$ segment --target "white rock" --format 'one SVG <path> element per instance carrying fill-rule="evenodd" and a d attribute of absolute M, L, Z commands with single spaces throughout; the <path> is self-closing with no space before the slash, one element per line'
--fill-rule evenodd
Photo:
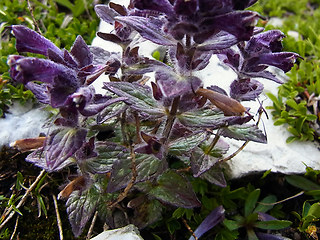
<path fill-rule="evenodd" d="M 0 135 L 0 146 L 7 145 L 19 139 L 28 138 L 38 137 L 40 133 L 46 133 L 47 129 L 43 127 L 49 115 L 46 111 L 37 108 L 33 108 L 33 103 L 29 102 L 23 105 L 17 102 L 9 109 L 9 113 L 5 115 L 5 118 L 0 118 L 0 124 L 1 128 Z"/>
<path fill-rule="evenodd" d="M 111 230 L 105 231 L 90 240 L 143 240 L 143 239 L 139 234 L 139 230 L 135 226 L 131 224 L 132 225 L 128 225 L 122 228 Z"/>

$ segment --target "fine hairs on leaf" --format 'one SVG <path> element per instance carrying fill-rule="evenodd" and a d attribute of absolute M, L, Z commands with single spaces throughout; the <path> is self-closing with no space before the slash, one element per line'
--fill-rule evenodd
<path fill-rule="evenodd" d="M 29 154 L 26 160 L 49 172 L 58 172 L 69 167 L 71 173 L 69 182 L 59 196 L 66 200 L 67 211 L 74 235 L 78 237 L 92 217 L 99 218 L 111 228 L 117 228 L 123 223 L 132 223 L 144 229 L 162 218 L 162 212 L 173 208 L 198 209 L 202 208 L 200 196 L 194 190 L 194 182 L 198 180 L 222 188 L 227 186 L 222 163 L 239 153 L 249 141 L 265 144 L 268 138 L 258 125 L 262 111 L 257 122 L 248 112 L 245 101 L 257 100 L 263 89 L 262 78 L 281 83 L 280 79 L 268 70 L 269 65 L 283 72 L 289 71 L 299 55 L 291 52 L 281 52 L 283 33 L 277 30 L 264 31 L 255 25 L 261 17 L 259 13 L 247 10 L 256 0 L 242 2 L 225 0 L 220 1 L 196 0 L 185 1 L 179 0 L 133 0 L 128 7 L 111 2 L 105 5 L 99 4 L 94 7 L 100 19 L 115 27 L 110 33 L 97 33 L 102 39 L 113 42 L 121 47 L 121 52 L 88 47 L 81 35 L 77 37 L 69 50 L 61 49 L 48 39 L 23 25 L 12 25 L 11 29 L 16 39 L 16 49 L 22 55 L 10 55 L 7 62 L 10 67 L 10 75 L 13 80 L 24 85 L 26 89 L 30 90 L 42 105 L 48 105 L 59 112 L 41 146 Z M 216 56 L 236 73 L 237 77 L 231 84 L 229 93 L 215 84 L 225 79 L 212 79 L 212 86 L 204 88 L 204 79 L 197 73 L 201 70 L 206 70 L 212 55 Z M 225 220 L 225 210 L 223 206 L 215 203 L 208 216 L 197 221 L 198 226 L 189 239 L 197 239 Z M 260 193 L 257 189 L 251 192 L 246 200 L 244 217 L 256 221 L 259 214 L 254 212 Z M 150 41 L 164 51 L 163 57 L 142 56 L 139 49 L 141 41 Z M 287 223 L 261 221 L 255 226 L 265 229 L 279 229 L 285 227 Z M 58 1 L 77 15 L 86 10 L 84 4 Z M 100 75 L 107 75 L 110 81 L 103 82 L 103 91 L 94 88 L 92 83 L 99 80 Z M 229 141 L 244 141 L 243 146 L 233 153 L 229 152 Z M 171 218 L 171 225 L 167 222 L 170 233 L 179 228 L 179 222 Z M 42 58 L 32 57 L 23 53 L 41 54 Z M 253 229 L 247 229 L 249 235 L 255 236 Z"/>

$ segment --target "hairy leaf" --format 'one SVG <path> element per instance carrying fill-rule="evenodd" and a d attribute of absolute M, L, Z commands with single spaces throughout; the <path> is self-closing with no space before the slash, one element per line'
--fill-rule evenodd
<path fill-rule="evenodd" d="M 229 145 L 224 142 L 225 141 L 219 140 L 213 149 L 211 149 L 208 153 L 209 147 L 204 144 L 202 144 L 201 148 L 197 148 L 192 152 L 191 159 L 191 166 L 193 173 L 194 177 L 198 177 L 202 174 L 207 171 L 217 163 L 219 159 L 221 159 L 226 152 L 228 151 L 229 147 Z"/>
<path fill-rule="evenodd" d="M 177 117 L 182 124 L 188 127 L 193 127 L 210 128 L 215 129 L 228 125 L 241 124 L 250 120 L 252 118 L 248 118 L 237 116 L 225 116 L 223 112 L 219 110 L 215 110 L 207 109 L 205 110 L 200 110 L 192 112 L 186 112 L 179 115 Z"/>
<path fill-rule="evenodd" d="M 187 179 L 178 174 L 173 171 L 167 171 L 161 175 L 158 179 L 157 185 L 150 190 L 149 195 L 154 197 L 159 200 L 173 205 L 178 207 L 189 208 L 199 207 L 200 203 L 192 189 L 192 185 L 187 180 Z"/>
<path fill-rule="evenodd" d="M 239 140 L 248 141 L 252 141 L 262 143 L 267 143 L 267 140 L 266 135 L 264 135 L 262 131 L 255 125 L 232 125 L 234 126 L 229 126 L 221 129 L 221 130 L 220 134 L 223 136 Z"/>
<path fill-rule="evenodd" d="M 98 202 L 99 202 L 100 194 L 98 190 L 93 185 L 91 188 L 83 192 L 77 191 L 72 192 L 66 204 L 69 221 L 71 225 L 73 233 L 77 238 L 81 233 L 86 224 L 91 217 L 94 212 Z"/>
<path fill-rule="evenodd" d="M 132 179 L 132 162 L 129 152 L 117 156 L 119 157 L 114 163 L 112 169 L 111 177 L 108 186 L 108 192 L 113 192 L 126 187 Z M 165 163 L 153 155 L 141 154 L 135 154 L 135 160 L 137 176 L 135 182 L 140 182 L 155 178 L 164 171 L 167 167 Z"/>
<path fill-rule="evenodd" d="M 108 90 L 114 93 L 120 97 L 126 97 L 128 98 L 125 102 L 130 105 L 130 107 L 137 111 L 144 116 L 154 118 L 161 118 L 164 114 L 164 110 L 160 108 L 158 102 L 153 98 L 151 89 L 149 87 L 138 84 L 125 82 L 107 82 L 109 83 L 104 83 L 104 87 Z"/>
<path fill-rule="evenodd" d="M 207 135 L 207 133 L 205 132 L 200 132 L 198 133 L 187 137 L 183 137 L 170 142 L 169 147 L 169 153 L 176 156 L 180 156 L 184 154 L 188 154 L 202 142 L 206 139 Z"/>

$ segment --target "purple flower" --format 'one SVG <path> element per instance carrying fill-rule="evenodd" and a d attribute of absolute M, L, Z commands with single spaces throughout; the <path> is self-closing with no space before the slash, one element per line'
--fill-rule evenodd
<path fill-rule="evenodd" d="M 273 74 L 266 70 L 269 65 L 280 69 L 286 72 L 290 70 L 295 62 L 300 56 L 298 54 L 290 52 L 280 52 L 282 48 L 281 41 L 285 34 L 278 30 L 271 30 L 254 35 L 247 43 L 238 44 L 238 51 L 231 49 L 222 50 L 219 55 L 220 60 L 229 66 L 238 74 L 238 78 L 242 79 L 254 77 L 260 77 L 269 79 L 279 83 L 282 82 Z"/>
<path fill-rule="evenodd" d="M 16 81 L 22 83 L 33 92 L 40 102 L 49 104 L 53 107 L 58 108 L 71 109 L 75 104 L 82 115 L 87 116 L 97 114 L 109 99 L 100 98 L 98 103 L 94 101 L 99 97 L 94 95 L 94 90 L 86 85 L 91 83 L 100 75 L 105 72 L 110 73 L 116 72 L 120 65 L 115 63 L 119 60 L 113 58 L 105 65 L 93 65 L 93 55 L 81 36 L 78 36 L 69 52 L 65 50 L 61 50 L 50 41 L 37 33 L 23 26 L 15 25 L 12 28 L 17 43 L 16 47 L 19 52 L 28 52 L 42 54 L 49 59 L 43 59 L 31 57 L 26 57 L 13 55 L 8 57 L 8 63 L 11 67 L 10 72 L 11 77 Z"/>
<path fill-rule="evenodd" d="M 203 1 L 189 0 L 191 1 L 178 0 L 169 2 L 168 0 L 155 1 L 143 0 L 135 0 L 131 2 L 133 7 L 129 16 L 116 16 L 115 19 L 130 26 L 141 34 L 145 38 L 158 44 L 172 46 L 176 45 L 176 42 L 182 40 L 185 36 L 192 37 L 196 44 L 210 45 L 211 50 L 217 50 L 229 47 L 240 41 L 249 40 L 253 33 L 255 24 L 260 17 L 257 13 L 250 11 L 234 11 L 237 10 L 243 10 L 251 5 L 256 1 L 247 1 L 243 2 L 227 0 Z M 218 44 L 220 38 L 223 40 L 223 44 Z M 217 45 L 211 43 L 216 41 Z"/>

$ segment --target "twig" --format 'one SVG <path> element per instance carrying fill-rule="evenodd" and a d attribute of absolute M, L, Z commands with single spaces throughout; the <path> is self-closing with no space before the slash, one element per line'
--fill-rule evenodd
<path fill-rule="evenodd" d="M 86 240 L 89 240 L 91 237 L 94 226 L 98 215 L 98 211 L 96 211 L 94 215 L 90 226 L 86 237 Z"/>
<path fill-rule="evenodd" d="M 271 206 L 279 204 L 292 199 L 300 196 L 304 194 L 305 192 L 306 191 L 302 191 L 292 196 L 276 202 L 273 203 L 269 203 L 257 202 L 262 205 Z"/>
<path fill-rule="evenodd" d="M 237 154 L 243 150 L 250 141 L 248 140 L 244 142 L 242 146 L 233 153 L 227 157 L 219 160 L 219 162 L 225 162 L 231 159 L 237 155 Z M 259 116 L 257 121 L 256 126 L 258 126 L 261 120 L 262 115 L 263 111 L 260 109 L 259 110 Z"/>
<path fill-rule="evenodd" d="M 42 35 L 42 33 L 36 20 L 33 13 L 33 9 L 31 5 L 29 0 L 27 0 L 28 6 L 28 8 L 30 12 L 33 22 L 36 28 L 38 33 L 41 35 Z"/>
<path fill-rule="evenodd" d="M 183 218 L 182 217 L 182 221 L 190 233 L 191 233 L 195 240 L 198 240 L 197 236 L 196 236 L 191 228 L 187 223 L 187 221 Z"/>
<path fill-rule="evenodd" d="M 12 240 L 16 233 L 16 231 L 18 226 L 19 214 L 16 219 L 16 221 L 15 225 L 14 230 L 10 238 L 10 240 Z"/>
<path fill-rule="evenodd" d="M 250 141 L 248 139 L 242 146 L 233 153 L 227 157 L 219 160 L 220 164 L 221 162 L 225 162 L 231 159 L 237 155 L 237 154 L 241 152 Z"/>
<path fill-rule="evenodd" d="M 16 209 L 19 209 L 25 202 L 27 198 L 32 191 L 37 185 L 38 183 L 41 179 L 45 173 L 45 170 L 42 170 L 36 179 L 32 184 L 27 190 L 26 192 L 21 199 L 16 207 Z M 14 208 L 11 205 L 6 212 L 5 212 L 1 218 L 4 219 L 5 219 L 1 224 L 0 226 L 0 230 L 4 227 L 7 222 L 13 217 L 16 212 L 11 210 Z"/>
<path fill-rule="evenodd" d="M 56 214 L 57 222 L 58 227 L 59 231 L 60 240 L 63 240 L 63 231 L 62 224 L 59 212 L 57 200 L 56 196 L 53 193 L 52 196 L 54 204 Z"/>
<path fill-rule="evenodd" d="M 125 199 L 128 194 L 130 190 L 133 186 L 135 183 L 137 175 L 136 164 L 136 162 L 134 150 L 132 145 L 130 145 L 130 151 L 131 165 L 132 175 L 131 180 L 126 187 L 122 193 L 120 193 L 116 201 L 108 205 L 110 206 L 107 207 L 112 208 L 113 208 L 120 202 L 124 199 Z"/>

